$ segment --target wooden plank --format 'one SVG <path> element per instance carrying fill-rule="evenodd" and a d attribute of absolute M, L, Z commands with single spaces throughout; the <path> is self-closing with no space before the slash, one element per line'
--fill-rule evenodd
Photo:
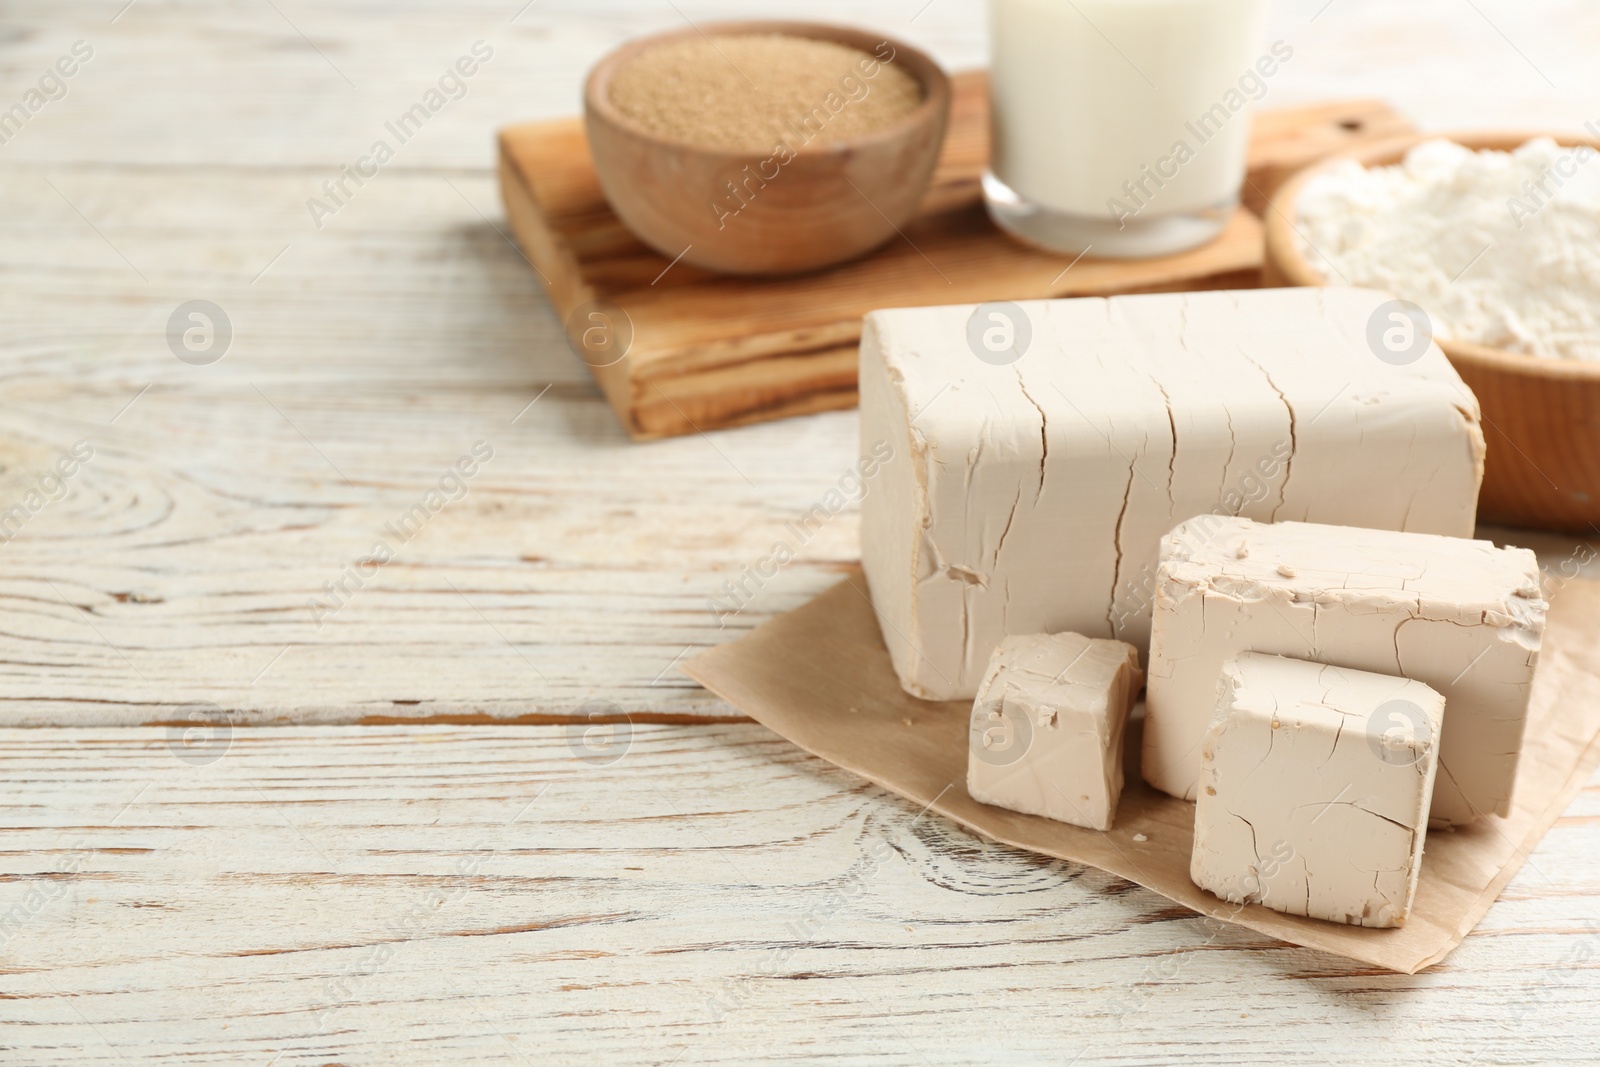
<path fill-rule="evenodd" d="M 451 102 L 388 168 L 492 172 L 494 130 L 508 122 L 563 118 L 578 109 L 583 74 L 606 52 L 636 35 L 719 19 L 751 16 L 749 0 L 674 0 L 683 13 L 655 0 L 543 0 L 530 6 L 499 0 L 414 0 L 403 18 L 373 19 L 362 4 L 229 4 L 213 0 L 138 0 L 123 14 L 103 0 L 8 5 L 3 51 L 16 98 L 77 39 L 89 40 L 98 54 L 71 83 L 69 98 L 48 105 L 2 153 L 5 161 L 66 166 L 306 168 L 317 172 L 294 206 L 342 164 L 348 164 L 474 40 L 483 38 L 496 52 L 463 99 Z M 1512 7 L 1484 8 L 1515 46 L 1455 0 L 1414 0 L 1400 7 L 1382 0 L 1341 0 L 1312 21 L 1316 5 L 1271 7 L 1268 36 L 1292 44 L 1296 54 L 1271 81 L 1266 107 L 1377 96 L 1389 100 L 1426 128 L 1578 128 L 1596 115 L 1579 103 L 1600 97 L 1600 66 L 1590 62 L 1600 31 L 1585 0 L 1556 0 L 1517 7 L 1514 28 L 1503 17 Z M 968 70 L 989 62 L 983 4 L 888 0 L 809 0 L 772 6 L 773 15 L 873 26 L 927 50 L 949 70 Z"/>
<path fill-rule="evenodd" d="M 91 443 L 97 455 L 0 553 L 0 725 L 120 725 L 171 721 L 210 703 L 236 723 L 530 720 L 574 714 L 594 700 L 645 720 L 734 716 L 734 710 L 680 676 L 672 664 L 818 594 L 859 556 L 856 505 L 847 505 L 738 615 L 720 622 L 707 605 L 831 488 L 856 459 L 857 417 L 848 411 L 630 447 L 541 299 L 527 296 L 526 263 L 481 216 L 495 196 L 492 178 L 395 173 L 372 185 L 328 229 L 304 239 L 293 230 L 302 173 L 74 171 L 51 178 L 150 279 L 148 285 L 28 167 L 0 168 L 0 273 L 0 374 L 0 498 L 8 507 L 77 439 Z M 496 448 L 462 500 L 453 502 L 322 626 L 308 607 L 478 439 Z M 236 323 L 235 350 L 208 368 L 180 364 L 165 347 L 164 322 L 179 302 L 202 295 L 221 304 Z M 1575 542 L 1553 537 L 1545 547 L 1551 568 L 1570 558 Z M 234 226 L 247 207 L 264 220 L 261 229 Z"/>
<path fill-rule="evenodd" d="M 198 20 L 190 3 L 141 0 L 114 22 L 99 0 L 67 0 L 15 10 L 0 55 L 24 85 L 81 36 L 98 56 L 0 155 L 0 502 L 9 507 L 77 439 L 92 443 L 97 457 L 0 552 L 0 725 L 163 723 L 210 702 L 237 723 L 475 721 L 571 716 L 593 700 L 646 720 L 729 716 L 733 710 L 679 676 L 672 663 L 811 598 L 858 556 L 855 505 L 848 506 L 721 628 L 706 602 L 767 554 L 786 524 L 818 502 L 856 458 L 857 418 L 845 411 L 630 447 L 517 252 L 498 231 L 492 131 L 510 118 L 570 114 L 584 66 L 627 35 L 682 22 L 676 12 L 623 0 L 527 9 L 516 22 L 499 0 L 414 4 L 403 18 L 373 22 L 354 9 L 287 4 L 283 9 L 359 86 L 354 91 L 267 5 L 225 6 Z M 1388 11 L 1340 4 L 1292 38 L 1298 55 L 1268 101 L 1382 93 L 1437 122 L 1464 124 L 1506 100 L 1552 124 L 1571 106 L 1527 71 L 1489 62 L 1509 48 L 1486 27 L 1462 41 L 1454 7 L 1432 0 L 1407 5 L 1403 35 Z M 304 202 L 466 43 L 488 32 L 497 56 L 473 86 L 320 231 L 310 223 Z M 480 438 L 497 450 L 464 499 L 453 503 L 320 629 L 306 606 Z M 982 62 L 981 9 L 944 3 L 882 14 L 881 25 L 933 50 L 951 70 Z M 183 300 L 217 301 L 236 326 L 233 350 L 208 368 L 181 364 L 166 347 L 165 322 Z M 1528 39 L 1568 42 L 1571 65 L 1531 52 L 1570 86 L 1591 75 L 1589 22 L 1529 9 Z M 1377 26 L 1406 58 L 1352 81 L 1348 57 L 1370 42 Z M 1464 101 L 1439 71 L 1469 56 L 1488 96 Z M 818 0 L 807 8 L 817 18 L 867 19 L 860 5 Z M 740 12 L 729 0 L 684 7 L 695 20 Z M 1571 559 L 1575 540 L 1550 539 L 1549 566 Z"/>
<path fill-rule="evenodd" d="M 244 729 L 185 748 L 159 729 L 0 731 L 0 954 L 7 980 L 0 1008 L 7 1062 L 78 1067 L 179 1063 L 695 1064 L 787 1060 L 902 1065 L 1072 1061 L 1083 1065 L 1169 1062 L 1264 1065 L 1363 1062 L 1381 1044 L 1384 1063 L 1577 1063 L 1590 1061 L 1600 1030 L 1592 1005 L 1600 980 L 1600 781 L 1591 785 L 1459 951 L 1438 970 L 1411 978 L 1382 973 L 1204 920 L 1103 873 L 990 845 L 798 751 L 757 726 L 637 727 L 610 765 L 580 760 L 566 728 Z"/>
<path fill-rule="evenodd" d="M 703 603 L 834 482 L 855 455 L 855 417 L 845 412 L 632 448 L 495 225 L 492 131 L 505 120 L 569 115 L 583 70 L 624 37 L 683 24 L 675 7 L 629 0 L 412 2 L 393 18 L 359 5 L 64 1 L 9 7 L 0 52 L 18 95 L 77 38 L 93 41 L 97 59 L 0 154 L 0 487 L 5 498 L 80 436 L 97 444 L 97 460 L 0 555 L 0 722 L 150 722 L 211 698 L 245 722 L 569 713 L 591 698 L 654 716 L 726 713 L 669 669 L 682 648 L 720 640 L 832 583 L 831 566 L 856 554 L 853 510 L 842 514 L 722 632 Z M 209 766 L 176 761 L 163 730 L 14 731 L 0 736 L 0 917 L 23 902 L 33 925 L 1 944 L 0 1060 L 27 1064 L 634 1063 L 829 1059 L 841 1064 L 1006 1062 L 1327 1064 L 1367 1060 L 1585 1064 L 1593 1060 L 1597 792 L 1592 784 L 1445 970 L 1411 980 L 1375 975 L 1223 934 L 1096 873 L 1044 864 L 963 836 L 746 726 L 640 731 L 626 761 L 580 772 L 562 730 L 450 730 L 240 729 L 226 759 Z M 1298 50 L 1273 100 L 1385 94 L 1431 126 L 1577 126 L 1598 79 L 1596 23 L 1576 0 L 1520 8 L 1512 45 L 1450 0 L 1342 0 L 1313 22 L 1285 7 L 1273 17 Z M 480 435 L 500 450 L 468 515 L 448 511 L 321 633 L 299 614 L 305 601 Z M 496 61 L 323 231 L 309 227 L 304 202 L 469 42 L 487 35 Z M 983 62 L 982 5 L 807 0 L 805 17 L 877 23 L 933 51 L 951 70 Z M 178 364 L 161 334 L 172 309 L 195 296 L 219 300 L 240 326 L 236 350 L 208 369 Z M 528 794 L 556 777 L 506 854 L 471 865 Z M 695 21 L 749 13 L 732 0 L 677 4 Z M 254 383 L 352 478 L 349 486 L 250 385 Z M 1572 558 L 1573 541 L 1544 538 L 1551 572 Z M 331 989 L 343 1006 L 321 1028 L 311 1013 Z M 489 627 L 438 578 L 449 576 L 494 623 Z M 298 644 L 250 686 L 296 625 Z M 552 677 L 536 678 L 495 627 Z M 882 841 L 896 853 L 867 874 Z"/>
<path fill-rule="evenodd" d="M 645 439 L 752 421 L 815 406 L 847 406 L 854 402 L 854 375 L 811 368 L 811 356 L 841 354 L 855 347 L 861 314 L 876 307 L 1238 284 L 1259 267 L 1259 226 L 1243 215 L 1215 245 L 1185 256 L 1144 263 L 1086 259 L 1069 271 L 1070 259 L 1025 250 L 999 234 L 981 211 L 978 181 L 987 157 L 986 79 L 980 74 L 957 75 L 949 136 L 924 209 L 898 240 L 864 260 L 817 274 L 778 280 L 733 279 L 670 262 L 634 239 L 606 206 L 577 120 L 509 127 L 500 136 L 502 190 L 509 222 L 546 285 L 547 294 L 563 320 L 581 306 L 599 304 L 626 317 L 633 336 L 626 360 L 592 368 L 631 436 Z M 572 320 L 568 332 L 575 340 L 589 322 Z"/>
<path fill-rule="evenodd" d="M 630 436 L 649 439 L 854 404 L 854 373 L 844 357 L 855 347 L 862 313 L 880 307 L 1257 285 L 1260 233 L 1256 219 L 1243 211 L 1219 240 L 1194 252 L 1155 260 L 1127 261 L 1052 256 L 1024 249 L 998 232 L 983 213 L 979 182 L 988 158 L 987 76 L 981 71 L 955 75 L 950 128 L 935 179 L 921 211 L 900 239 L 861 261 L 798 278 L 741 280 L 674 263 L 638 242 L 609 210 L 591 163 L 580 122 L 576 119 L 506 127 L 500 134 L 500 177 L 507 216 L 579 354 L 586 350 L 580 338 L 597 321 L 630 337 L 625 359 L 608 351 L 590 367 Z M 1265 113 L 1258 124 L 1246 193 L 1258 207 L 1291 170 L 1335 150 L 1411 127 L 1378 101 L 1360 101 Z"/>
<path fill-rule="evenodd" d="M 1380 99 L 1333 102 L 1290 109 L 1265 109 L 1256 116 L 1248 162 L 1248 176 L 1242 194 L 1246 206 L 1258 216 L 1263 215 L 1272 196 L 1293 173 L 1326 156 L 1390 138 L 1417 132 L 1414 124 Z"/>
<path fill-rule="evenodd" d="M 209 703 L 240 723 L 546 719 L 601 701 L 648 721 L 735 714 L 672 669 L 677 660 L 803 601 L 857 555 L 854 507 L 826 527 L 744 613 L 720 625 L 707 603 L 853 464 L 856 429 L 851 414 L 631 449 L 541 299 L 526 293 L 526 262 L 479 212 L 493 209 L 493 177 L 387 173 L 322 232 L 296 233 L 304 173 L 87 170 L 48 175 L 94 224 L 92 229 L 29 167 L 0 168 L 1 233 L 0 364 L 0 512 L 12 507 L 78 439 L 96 454 L 0 553 L 0 722 L 12 725 L 167 722 Z M 309 608 L 479 439 L 496 450 L 471 483 L 333 614 L 321 619 Z M 187 366 L 168 351 L 164 325 L 177 304 L 200 295 L 221 305 L 236 329 L 232 350 L 212 366 Z M 266 220 L 261 230 L 234 225 L 246 208 Z M 124 264 L 102 234 L 150 279 Z"/>

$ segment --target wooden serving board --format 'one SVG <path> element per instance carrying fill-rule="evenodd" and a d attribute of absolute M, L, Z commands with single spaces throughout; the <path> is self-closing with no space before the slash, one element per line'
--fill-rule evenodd
<path fill-rule="evenodd" d="M 501 188 L 510 225 L 580 355 L 579 337 L 597 324 L 625 340 L 625 358 L 588 358 L 592 372 L 626 430 L 635 439 L 657 438 L 855 405 L 860 317 L 876 308 L 1143 292 L 1249 287 L 1259 284 L 1263 239 L 1258 217 L 1242 208 L 1219 239 L 1188 254 L 1138 261 L 1059 257 L 1024 248 L 1003 235 L 986 219 L 979 182 L 988 157 L 986 73 L 955 75 L 950 127 L 930 192 L 903 236 L 862 260 L 805 276 L 771 279 L 734 278 L 671 262 L 639 242 L 609 209 L 596 178 L 580 118 L 509 126 L 499 133 Z M 1334 151 L 1414 129 L 1380 101 L 1354 101 L 1258 114 L 1244 201 L 1259 212 L 1277 185 L 1295 170 Z"/>

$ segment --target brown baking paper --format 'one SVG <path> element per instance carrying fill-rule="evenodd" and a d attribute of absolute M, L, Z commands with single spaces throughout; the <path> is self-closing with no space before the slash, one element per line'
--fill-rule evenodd
<path fill-rule="evenodd" d="M 1138 724 L 1129 724 L 1129 772 L 1113 830 L 1103 833 L 984 805 L 965 791 L 969 703 L 920 701 L 901 691 L 859 569 L 797 611 L 769 621 L 736 642 L 711 649 L 683 667 L 689 676 L 800 747 L 981 834 L 1009 845 L 1110 871 L 1194 910 L 1277 938 L 1399 972 L 1414 973 L 1445 957 L 1473 928 L 1523 861 L 1600 764 L 1600 582 L 1572 581 L 1555 594 L 1534 689 L 1512 812 L 1462 829 L 1429 833 L 1414 907 L 1405 927 L 1393 930 L 1359 928 L 1227 903 L 1195 887 L 1189 875 L 1194 806 L 1144 786 L 1137 773 Z"/>

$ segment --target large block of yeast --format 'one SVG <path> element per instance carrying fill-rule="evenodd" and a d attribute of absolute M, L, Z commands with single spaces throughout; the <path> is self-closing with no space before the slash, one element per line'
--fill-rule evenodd
<path fill-rule="evenodd" d="M 863 562 L 887 646 L 905 690 L 928 699 L 972 699 L 993 650 L 1006 635 L 1070 631 L 1147 646 L 1160 538 L 1181 521 L 1209 513 L 1466 536 L 1473 531 L 1484 449 L 1477 402 L 1434 344 L 1399 362 L 1371 340 L 1391 298 L 1371 290 L 1304 288 L 1147 295 L 876 311 L 866 317 L 860 351 L 862 455 L 893 454 L 869 483 L 862 505 Z"/>

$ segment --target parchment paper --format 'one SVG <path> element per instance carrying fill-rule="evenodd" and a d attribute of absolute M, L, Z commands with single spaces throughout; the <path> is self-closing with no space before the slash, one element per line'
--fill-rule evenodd
<path fill-rule="evenodd" d="M 1139 731 L 1128 732 L 1129 773 L 1113 830 L 1105 834 L 985 805 L 965 792 L 969 702 L 923 702 L 904 693 L 897 683 L 861 573 L 857 571 L 801 608 L 764 624 L 742 639 L 710 650 L 682 667 L 686 674 L 796 745 L 985 836 L 1013 846 L 1103 869 L 1195 910 L 1291 942 L 1399 972 L 1414 973 L 1441 960 L 1464 938 L 1600 763 L 1600 582 L 1572 581 L 1555 594 L 1530 710 L 1512 814 L 1453 831 L 1433 831 L 1428 835 L 1418 891 L 1407 925 L 1397 930 L 1368 929 L 1281 914 L 1258 906 L 1234 906 L 1199 889 L 1188 878 L 1194 806 L 1146 787 L 1138 776 Z"/>

